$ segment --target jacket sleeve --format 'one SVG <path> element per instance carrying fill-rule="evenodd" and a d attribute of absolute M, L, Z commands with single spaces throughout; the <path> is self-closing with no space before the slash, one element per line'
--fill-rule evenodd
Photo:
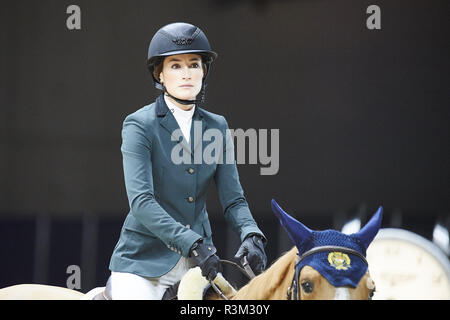
<path fill-rule="evenodd" d="M 226 221 L 240 237 L 241 243 L 250 233 L 257 233 L 266 239 L 262 232 L 258 227 L 251 213 L 240 182 L 234 154 L 234 143 L 226 120 L 222 116 L 225 126 L 223 152 L 219 161 L 214 177 L 217 188 L 219 198 Z"/>
<path fill-rule="evenodd" d="M 174 248 L 186 257 L 193 243 L 202 238 L 200 235 L 175 220 L 159 205 L 154 196 L 153 179 L 152 170 L 158 170 L 152 167 L 152 160 L 151 154 L 152 150 L 151 141 L 146 133 L 147 127 L 144 120 L 138 114 L 131 114 L 124 120 L 122 131 L 122 143 L 121 150 L 123 158 L 123 165 L 125 185 L 131 213 L 134 217 L 152 233 L 161 240 L 169 247 Z"/>

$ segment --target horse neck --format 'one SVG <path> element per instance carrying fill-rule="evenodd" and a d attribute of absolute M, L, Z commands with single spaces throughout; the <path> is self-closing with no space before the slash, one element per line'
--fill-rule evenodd
<path fill-rule="evenodd" d="M 269 268 L 264 272 L 253 279 L 245 286 L 238 291 L 232 298 L 238 300 L 285 300 L 286 298 L 287 290 L 291 283 L 294 273 L 295 260 L 298 252 L 295 246 L 292 249 L 282 256 Z"/>

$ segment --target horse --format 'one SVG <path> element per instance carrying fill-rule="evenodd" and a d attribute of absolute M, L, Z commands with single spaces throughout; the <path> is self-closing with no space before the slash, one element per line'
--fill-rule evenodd
<path fill-rule="evenodd" d="M 294 247 L 284 254 L 277 260 L 264 272 L 253 279 L 246 285 L 236 292 L 232 294 L 225 294 L 226 300 L 291 300 L 290 291 L 290 286 L 295 273 L 295 261 L 299 251 Z M 337 288 L 331 285 L 320 273 L 310 266 L 305 266 L 301 272 L 298 282 L 302 285 L 302 289 L 299 300 L 367 300 L 371 298 L 375 291 L 375 284 L 368 271 L 363 277 L 356 288 Z M 222 300 L 219 294 L 209 290 L 205 296 L 205 300 Z M 228 288 L 225 286 L 222 290 L 224 291 Z M 185 299 L 191 299 L 189 296 Z"/>
<path fill-rule="evenodd" d="M 208 284 L 205 279 L 198 276 L 200 269 L 196 267 L 197 277 L 191 277 L 196 272 L 191 272 L 184 276 L 179 285 L 178 296 L 187 299 L 193 299 L 179 289 L 196 286 L 202 286 L 198 291 L 208 292 L 199 298 L 210 300 L 228 299 L 233 300 L 302 300 L 353 299 L 364 300 L 371 299 L 375 291 L 375 284 L 370 275 L 365 257 L 367 248 L 373 240 L 381 226 L 383 208 L 381 206 L 362 229 L 355 234 L 347 235 L 335 230 L 313 231 L 287 213 L 272 199 L 271 203 L 272 209 L 294 245 L 291 249 L 280 257 L 266 270 L 251 280 L 239 290 L 235 290 L 222 278 L 220 282 L 221 294 L 215 292 L 204 290 Z M 5 299 L 84 300 L 103 299 L 104 287 L 98 287 L 84 294 L 75 290 L 60 287 L 32 284 L 23 284 L 0 289 L 0 300 Z"/>
<path fill-rule="evenodd" d="M 0 300 L 83 300 L 83 298 L 88 296 L 78 291 L 62 287 L 46 285 L 36 284 L 19 284 L 0 289 Z"/>
<path fill-rule="evenodd" d="M 381 206 L 365 226 L 355 234 L 347 235 L 335 230 L 315 231 L 311 230 L 284 211 L 276 202 L 272 199 L 272 209 L 291 239 L 295 246 L 277 260 L 265 271 L 254 278 L 246 285 L 239 290 L 231 290 L 225 285 L 222 291 L 231 293 L 222 296 L 210 290 L 205 296 L 206 299 L 253 300 L 323 300 L 334 299 L 341 300 L 364 300 L 371 299 L 375 291 L 375 284 L 368 270 L 368 264 L 365 258 L 367 248 L 373 240 L 381 226 L 383 208 Z M 187 274 L 181 281 L 179 289 L 195 285 Z M 185 296 L 183 292 L 178 291 L 178 295 Z"/>

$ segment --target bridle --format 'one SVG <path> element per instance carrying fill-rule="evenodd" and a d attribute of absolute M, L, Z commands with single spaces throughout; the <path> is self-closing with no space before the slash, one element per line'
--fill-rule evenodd
<path fill-rule="evenodd" d="M 293 279 L 290 286 L 287 291 L 287 300 L 301 300 L 301 297 L 299 287 L 299 282 L 298 284 L 300 272 L 299 264 L 302 260 L 311 255 L 321 252 L 330 251 L 334 251 L 346 253 L 355 255 L 362 259 L 365 264 L 368 265 L 366 258 L 359 252 L 355 250 L 346 247 L 338 246 L 320 246 L 311 249 L 302 254 L 299 258 L 298 256 L 295 266 L 295 271 Z"/>
<path fill-rule="evenodd" d="M 294 265 L 295 271 L 294 276 L 290 286 L 287 291 L 287 300 L 301 300 L 298 279 L 299 281 L 300 270 L 299 265 L 302 260 L 311 255 L 321 252 L 327 252 L 325 251 L 333 252 L 335 251 L 354 255 L 358 257 L 367 265 L 369 265 L 364 255 L 356 250 L 350 248 L 339 246 L 333 246 L 321 246 L 313 248 L 307 251 L 297 258 L 295 266 Z M 245 255 L 241 261 L 243 267 L 239 266 L 238 264 L 231 261 L 225 260 L 220 260 L 220 264 L 227 264 L 231 265 L 235 267 L 242 273 L 251 280 L 255 277 L 255 275 L 249 265 Z M 223 300 L 228 300 L 221 290 L 217 287 L 213 281 L 210 281 L 210 283 L 215 292 L 220 295 Z"/>

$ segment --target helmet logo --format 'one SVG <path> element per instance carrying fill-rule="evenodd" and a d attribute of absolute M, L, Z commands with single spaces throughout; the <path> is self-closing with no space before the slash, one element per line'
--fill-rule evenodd
<path fill-rule="evenodd" d="M 191 38 L 187 38 L 181 37 L 182 38 L 178 38 L 171 40 L 177 45 L 190 45 L 193 41 L 195 39 Z"/>

